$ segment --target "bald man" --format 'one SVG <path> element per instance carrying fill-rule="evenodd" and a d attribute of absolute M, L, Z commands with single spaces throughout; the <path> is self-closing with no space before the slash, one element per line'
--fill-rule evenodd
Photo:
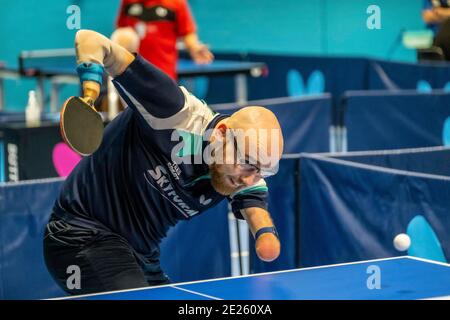
<path fill-rule="evenodd" d="M 153 65 L 98 33 L 87 30 L 77 32 L 75 43 L 84 98 L 87 102 L 93 103 L 98 96 L 103 70 L 110 75 L 121 97 L 129 106 L 106 127 L 103 141 L 99 149 L 90 156 L 83 158 L 64 183 L 47 226 L 44 239 L 44 255 L 48 269 L 61 288 L 71 294 L 80 294 L 165 284 L 169 281 L 159 264 L 159 243 L 169 228 L 181 220 L 191 219 L 227 198 L 236 217 L 247 221 L 250 229 L 256 240 L 256 252 L 263 261 L 273 261 L 280 254 L 280 243 L 266 204 L 268 191 L 264 178 L 276 173 L 283 148 L 283 139 L 279 124 L 274 114 L 265 108 L 257 106 L 244 108 L 229 116 L 216 113 Z M 81 277 L 80 286 L 67 287 L 67 268 L 74 265 L 79 266 Z M 201 250 L 201 244 L 195 249 Z"/>

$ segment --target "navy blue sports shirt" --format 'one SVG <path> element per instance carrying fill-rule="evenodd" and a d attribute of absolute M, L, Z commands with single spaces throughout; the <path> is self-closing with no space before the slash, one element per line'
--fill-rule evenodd
<path fill-rule="evenodd" d="M 95 153 L 82 159 L 64 183 L 59 196 L 54 205 L 54 214 L 70 222 L 93 228 L 103 228 L 123 236 L 136 251 L 144 254 L 157 248 L 161 239 L 165 236 L 168 229 L 179 221 L 192 218 L 222 201 L 225 198 L 214 190 L 210 181 L 208 166 L 204 161 L 191 163 L 173 161 L 172 152 L 176 153 L 181 159 L 193 158 L 204 151 L 208 144 L 202 137 L 207 130 L 213 128 L 219 121 L 228 116 L 214 113 L 209 107 L 137 54 L 135 59 L 124 72 L 112 81 L 128 107 L 106 127 L 102 144 Z M 228 197 L 235 215 L 243 219 L 238 210 L 251 207 L 267 208 L 266 200 L 268 192 L 265 180 L 261 180 L 255 185 L 247 187 Z"/>

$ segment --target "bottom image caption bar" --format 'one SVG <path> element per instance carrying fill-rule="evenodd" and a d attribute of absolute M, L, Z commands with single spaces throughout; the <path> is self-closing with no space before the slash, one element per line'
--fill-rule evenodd
<path fill-rule="evenodd" d="M 274 314 L 273 307 L 268 303 L 258 303 L 254 304 L 250 303 L 234 303 L 224 302 L 222 303 L 209 303 L 203 304 L 193 303 L 195 304 L 187 303 L 177 305 L 176 310 L 178 316 L 187 316 L 182 318 L 188 318 L 188 316 L 197 316 L 194 318 L 212 318 L 234 316 L 250 316 L 248 315 L 256 316 L 258 315 L 265 316 Z"/>

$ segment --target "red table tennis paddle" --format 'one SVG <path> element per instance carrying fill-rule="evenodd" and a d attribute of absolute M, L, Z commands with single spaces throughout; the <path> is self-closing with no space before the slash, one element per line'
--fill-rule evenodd
<path fill-rule="evenodd" d="M 61 111 L 60 120 L 60 131 L 63 139 L 73 150 L 81 155 L 86 156 L 91 154 L 96 151 L 102 142 L 104 126 L 101 115 L 96 111 L 94 107 L 77 97 L 70 97 L 64 104 Z"/>

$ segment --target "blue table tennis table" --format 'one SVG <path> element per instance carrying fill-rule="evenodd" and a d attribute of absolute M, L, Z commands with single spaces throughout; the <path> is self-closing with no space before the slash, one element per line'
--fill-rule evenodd
<path fill-rule="evenodd" d="M 113 300 L 304 300 L 402 300 L 425 299 L 450 299 L 450 265 L 418 258 L 405 256 L 391 258 L 291 270 L 186 283 L 182 283 L 153 287 L 79 296 L 67 297 L 61 299 Z M 379 283 L 378 289 L 369 284 L 374 269 L 378 269 Z"/>

